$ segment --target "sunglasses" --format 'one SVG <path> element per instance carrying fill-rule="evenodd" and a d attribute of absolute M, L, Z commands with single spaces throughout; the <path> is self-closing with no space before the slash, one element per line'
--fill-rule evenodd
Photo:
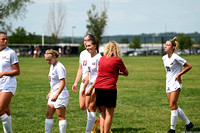
<path fill-rule="evenodd" d="M 6 41 L 5 40 L 7 41 L 9 39 L 6 38 L 4 38 L 0 40 Z"/>
<path fill-rule="evenodd" d="M 95 40 L 95 37 L 93 36 L 94 35 L 88 34 L 84 36 L 87 37 L 91 40 Z"/>

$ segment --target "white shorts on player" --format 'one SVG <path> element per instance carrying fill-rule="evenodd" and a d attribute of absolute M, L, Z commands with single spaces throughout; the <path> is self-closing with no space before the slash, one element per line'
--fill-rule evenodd
<path fill-rule="evenodd" d="M 69 99 L 69 97 L 63 98 L 59 98 L 55 101 L 51 101 L 51 99 L 53 96 L 54 95 L 50 96 L 50 98 L 48 100 L 48 104 L 53 105 L 55 109 L 56 108 L 60 108 L 63 107 L 67 108 L 68 103 Z"/>

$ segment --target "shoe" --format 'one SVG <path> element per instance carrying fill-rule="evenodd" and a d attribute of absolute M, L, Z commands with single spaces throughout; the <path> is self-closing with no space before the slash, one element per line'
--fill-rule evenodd
<path fill-rule="evenodd" d="M 96 130 L 92 130 L 91 133 L 96 133 Z"/>
<path fill-rule="evenodd" d="M 190 131 L 190 129 L 194 127 L 193 123 L 190 122 L 187 126 L 186 124 L 186 131 Z"/>
<path fill-rule="evenodd" d="M 175 130 L 171 129 L 166 133 L 175 133 Z"/>
<path fill-rule="evenodd" d="M 96 133 L 97 128 L 99 123 L 100 123 L 100 118 L 97 117 L 97 120 L 95 121 L 94 128 L 92 131 L 93 131 L 93 133 Z M 94 131 L 95 131 L 96 132 L 94 132 Z"/>
<path fill-rule="evenodd" d="M 109 133 L 113 133 L 111 130 Z"/>

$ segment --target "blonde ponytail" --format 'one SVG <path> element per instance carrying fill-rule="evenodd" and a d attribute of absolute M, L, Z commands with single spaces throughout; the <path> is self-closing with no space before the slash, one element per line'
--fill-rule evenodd
<path fill-rule="evenodd" d="M 179 44 L 177 40 L 179 39 L 176 37 L 175 37 L 169 41 L 173 44 L 171 45 L 175 47 L 174 51 L 176 51 L 178 48 Z"/>

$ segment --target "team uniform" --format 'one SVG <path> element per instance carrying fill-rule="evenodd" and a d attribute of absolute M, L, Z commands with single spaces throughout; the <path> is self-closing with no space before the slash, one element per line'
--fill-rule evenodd
<path fill-rule="evenodd" d="M 0 51 L 0 72 L 12 71 L 13 69 L 12 65 L 18 63 L 18 58 L 14 50 L 13 50 L 8 47 L 7 46 L 4 50 Z M 17 82 L 15 76 L 4 76 L 0 78 L 0 93 L 3 92 L 12 92 L 13 96 L 14 95 L 17 87 Z"/>
<path fill-rule="evenodd" d="M 84 83 L 83 79 L 87 76 L 88 72 L 88 62 L 91 57 L 91 55 L 87 50 L 83 50 L 85 51 L 82 51 L 80 55 L 79 62 L 80 63 L 82 64 L 82 81 L 80 87 L 79 93 L 81 93 L 81 91 L 83 87 Z M 89 85 L 87 85 L 86 90 L 90 89 L 89 88 Z"/>
<path fill-rule="evenodd" d="M 88 65 L 89 80 L 90 87 L 92 85 L 96 79 L 98 72 L 97 74 L 99 63 L 99 59 L 100 61 L 101 56 L 98 52 L 96 55 L 89 60 Z"/>
<path fill-rule="evenodd" d="M 57 100 L 55 101 L 51 101 L 52 98 L 56 93 L 57 92 L 60 85 L 60 79 L 61 79 L 65 78 L 66 80 L 66 71 L 64 66 L 58 61 L 55 66 L 51 65 L 49 75 L 50 84 L 51 88 L 51 92 L 50 96 L 48 100 L 48 104 L 50 104 L 54 105 L 54 108 L 67 107 L 68 102 L 69 98 L 69 94 L 67 89 L 66 86 L 64 87 L 62 91 L 59 95 Z"/>
<path fill-rule="evenodd" d="M 170 93 L 175 91 L 179 89 L 181 90 L 182 88 L 182 83 L 179 83 L 177 80 L 175 81 L 176 76 L 182 71 L 182 68 L 186 62 L 186 60 L 185 60 L 179 56 L 177 54 L 173 53 L 170 59 L 168 56 L 168 55 L 163 56 L 162 58 L 164 65 L 164 66 L 166 70 L 166 93 Z M 171 110 L 171 126 L 169 132 L 175 131 L 176 123 L 177 121 L 177 117 L 180 117 L 186 124 L 186 130 L 188 130 L 193 127 L 193 125 L 189 120 L 183 111 L 179 106 L 177 109 L 178 110 Z M 182 77 L 181 78 L 182 80 Z"/>
<path fill-rule="evenodd" d="M 89 88 L 95 81 L 98 73 L 97 73 L 98 71 L 99 61 L 101 57 L 102 56 L 98 53 L 93 57 L 92 57 L 88 60 L 88 64 L 87 73 L 89 73 L 89 77 L 88 90 Z M 87 114 L 88 118 L 86 128 L 86 133 L 91 133 L 92 129 L 93 130 L 96 119 L 97 120 L 96 116 L 96 112 L 89 112 L 87 109 Z M 87 88 L 86 91 L 84 92 L 87 92 Z"/>
<path fill-rule="evenodd" d="M 96 79 L 95 86 L 94 84 L 96 96 L 96 103 L 97 107 L 104 106 L 108 108 L 112 107 L 116 107 L 117 92 L 117 88 L 116 84 L 118 79 L 119 71 L 125 71 L 126 69 L 126 68 L 121 58 L 117 57 L 113 57 L 107 58 L 106 56 L 102 56 L 99 62 L 99 70 L 98 76 Z"/>
<path fill-rule="evenodd" d="M 163 56 L 162 58 L 164 65 L 164 66 L 166 70 L 166 93 L 169 93 L 175 91 L 180 88 L 181 90 L 182 88 L 182 83 L 180 83 L 176 80 L 175 82 L 175 77 L 182 71 L 182 67 L 186 62 L 186 60 L 185 60 L 179 56 L 177 54 L 173 53 L 171 58 L 168 57 L 168 55 Z"/>

